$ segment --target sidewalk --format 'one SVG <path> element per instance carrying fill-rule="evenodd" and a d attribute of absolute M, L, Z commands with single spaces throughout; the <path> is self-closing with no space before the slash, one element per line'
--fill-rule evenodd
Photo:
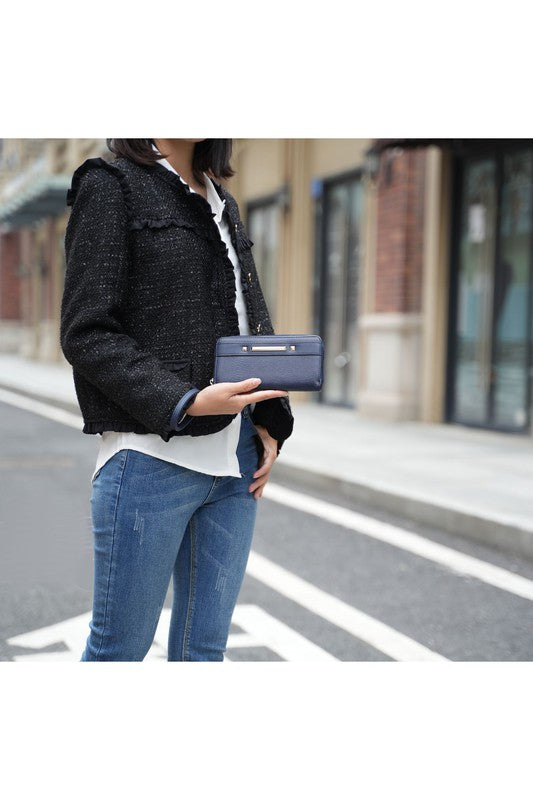
<path fill-rule="evenodd" d="M 390 423 L 363 418 L 352 410 L 325 407 L 317 404 L 292 402 L 295 419 L 294 433 L 285 444 L 272 472 L 272 478 L 288 487 L 319 487 L 383 510 L 533 558 L 533 438 L 495 433 L 452 425 L 418 423 L 414 422 Z M 70 367 L 35 362 L 12 355 L 0 354 L 0 386 L 69 407 L 79 414 Z"/>

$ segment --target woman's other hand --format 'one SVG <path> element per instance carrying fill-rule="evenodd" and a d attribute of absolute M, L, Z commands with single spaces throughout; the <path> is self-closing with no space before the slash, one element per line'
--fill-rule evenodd
<path fill-rule="evenodd" d="M 277 440 L 270 436 L 266 428 L 260 425 L 254 425 L 261 439 L 263 447 L 263 455 L 258 469 L 253 473 L 254 481 L 249 487 L 249 492 L 254 492 L 254 498 L 259 499 L 262 495 L 264 486 L 268 479 L 273 465 L 277 457 Z"/>
<path fill-rule="evenodd" d="M 266 390 L 252 391 L 261 381 L 253 378 L 236 382 L 223 382 L 211 385 L 199 391 L 193 402 L 187 409 L 187 413 L 192 416 L 227 414 L 239 414 L 246 405 L 277 397 L 288 396 L 288 392 L 281 390 Z"/>

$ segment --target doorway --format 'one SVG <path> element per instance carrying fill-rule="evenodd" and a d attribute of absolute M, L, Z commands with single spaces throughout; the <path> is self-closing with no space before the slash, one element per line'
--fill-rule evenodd
<path fill-rule="evenodd" d="M 361 249 L 361 229 L 363 194 L 360 170 L 325 180 L 321 184 L 316 206 L 316 228 L 319 238 L 317 243 L 318 265 L 315 295 L 318 329 L 324 342 L 324 382 L 318 398 L 320 402 L 352 408 L 356 407 L 356 367 L 358 302 Z"/>
<path fill-rule="evenodd" d="M 503 142 L 458 158 L 455 165 L 454 219 L 451 274 L 447 414 L 448 421 L 498 430 L 525 433 L 531 429 L 531 389 L 533 338 L 532 299 L 533 145 Z"/>

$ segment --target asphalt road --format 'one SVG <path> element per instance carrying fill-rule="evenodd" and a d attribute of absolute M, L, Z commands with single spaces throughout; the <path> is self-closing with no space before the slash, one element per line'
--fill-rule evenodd
<path fill-rule="evenodd" d="M 274 472 L 259 506 L 251 558 L 234 616 L 227 653 L 229 661 L 319 660 L 368 661 L 394 660 L 533 661 L 533 562 L 432 529 L 428 529 L 301 486 L 291 485 L 288 499 L 277 489 Z M 92 588 L 92 539 L 89 500 L 98 439 L 66 425 L 2 401 L 0 415 L 0 661 L 78 660 L 89 628 Z M 171 586 L 149 658 L 164 659 Z M 358 513 L 344 525 L 337 520 L 342 509 Z M 382 539 L 383 521 L 393 541 Z M 416 535 L 410 545 L 409 532 Z"/>

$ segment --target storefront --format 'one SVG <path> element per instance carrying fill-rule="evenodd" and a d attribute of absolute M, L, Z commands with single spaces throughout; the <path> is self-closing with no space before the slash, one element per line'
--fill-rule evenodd
<path fill-rule="evenodd" d="M 359 291 L 361 264 L 361 230 L 364 199 L 361 170 L 355 169 L 323 180 L 315 179 L 312 184 L 315 201 L 315 241 L 314 328 L 327 344 L 324 360 L 324 385 L 319 400 L 327 404 L 355 408 L 356 404 Z"/>
<path fill-rule="evenodd" d="M 533 191 L 533 140 L 478 140 L 468 145 L 463 143 L 462 152 L 453 157 L 453 175 L 449 321 L 446 415 L 448 421 L 498 430 L 521 433 L 530 432 L 532 427 L 533 324 L 532 319 L 533 269 L 532 265 Z"/>

